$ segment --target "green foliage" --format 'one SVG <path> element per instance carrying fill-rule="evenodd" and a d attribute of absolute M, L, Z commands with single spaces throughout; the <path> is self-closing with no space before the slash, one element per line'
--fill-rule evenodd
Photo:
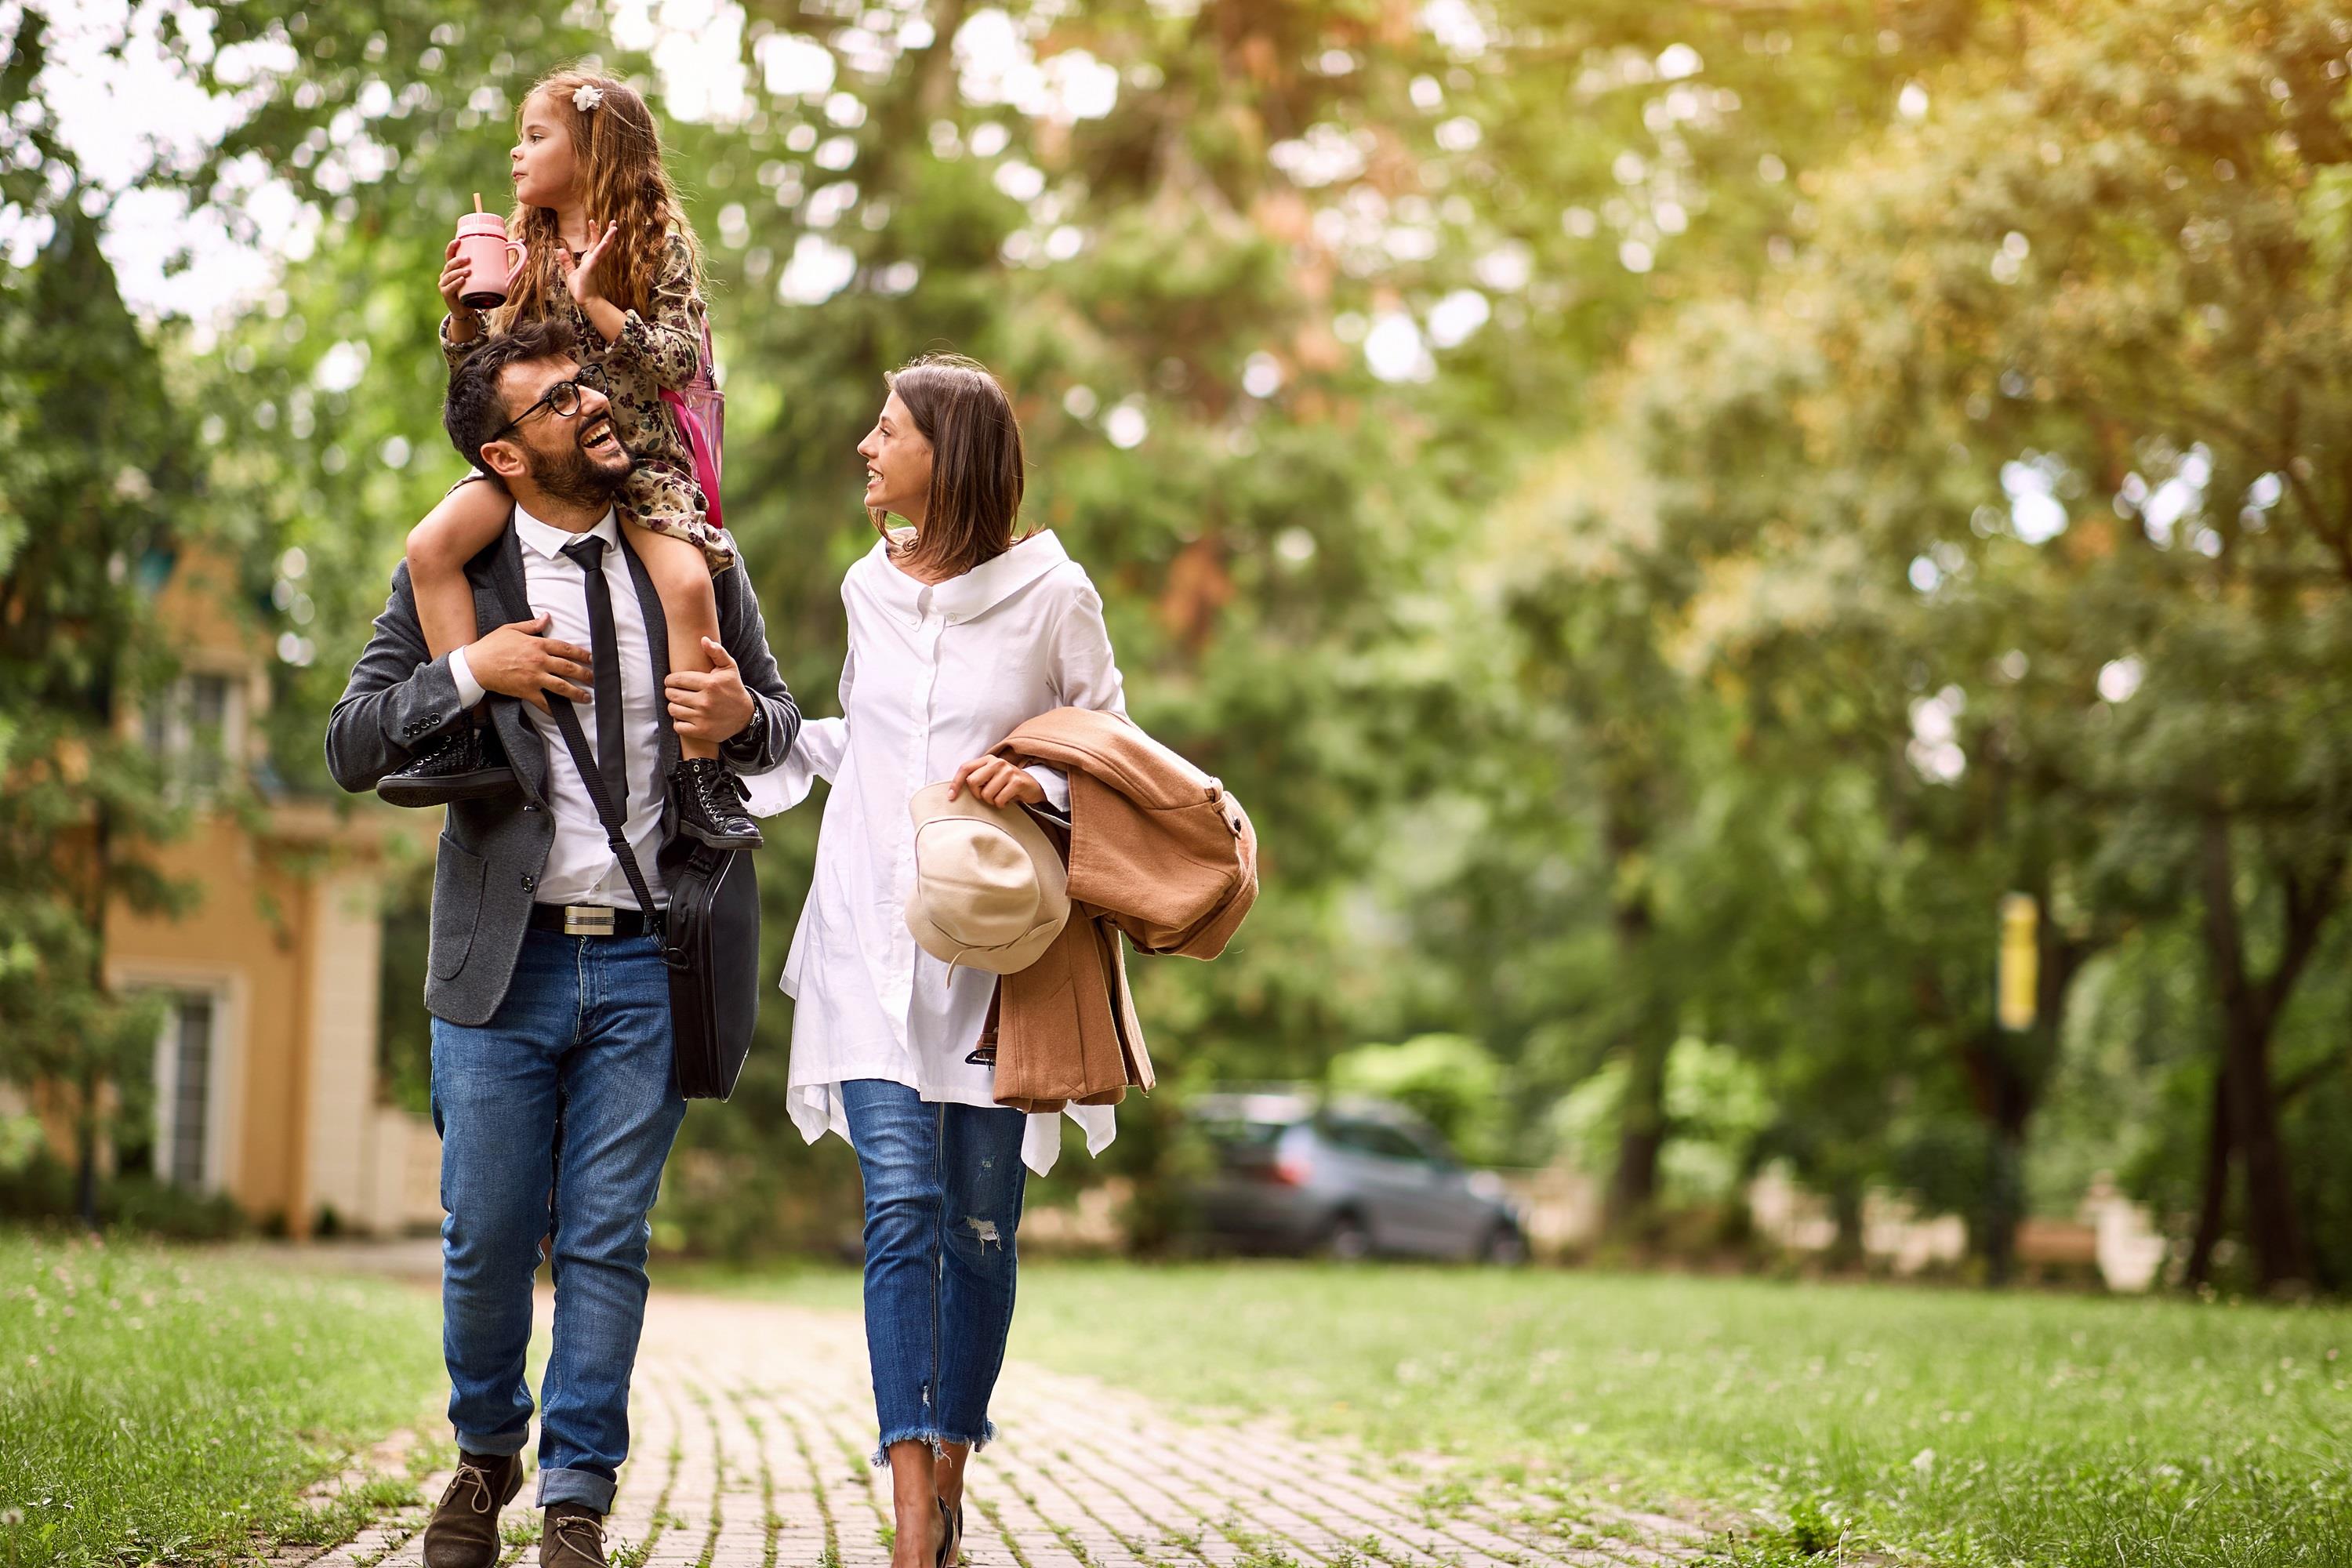
<path fill-rule="evenodd" d="M 142 1174 L 116 1174 L 98 1181 L 95 1194 L 95 1215 L 100 1225 L 132 1235 L 184 1240 L 221 1240 L 244 1234 L 248 1219 L 233 1200 L 224 1194 L 195 1192 Z M 56 1222 L 78 1215 L 81 1205 L 74 1171 L 41 1150 L 22 1162 L 0 1161 L 0 1222 Z M 132 1129 L 142 1122 L 128 1114 L 120 1120 Z"/>
<path fill-rule="evenodd" d="M 39 653 L 0 700 L 0 886 L 33 888 L 63 830 L 163 796 L 74 705 L 105 658 L 152 681 L 136 566 L 199 518 L 291 657 L 273 672 L 272 768 L 291 787 L 323 788 L 316 735 L 409 527 L 459 469 L 439 441 L 433 279 L 454 216 L 500 176 L 515 100 L 541 70 L 589 55 L 650 88 L 712 266 L 714 322 L 731 400 L 727 505 L 793 690 L 825 713 L 843 650 L 838 576 L 870 542 L 851 455 L 891 365 L 941 343 L 979 354 L 1014 389 L 1032 459 L 1028 518 L 1059 531 L 1103 588 L 1138 719 L 1227 782 L 1260 826 L 1266 889 L 1240 942 L 1217 965 L 1138 964 L 1138 1001 L 1171 1079 L 1317 1078 L 1354 1042 L 1459 1037 L 1462 1063 L 1378 1067 L 1471 1144 L 1517 1157 L 1567 1124 L 1629 1227 L 1782 1159 L 1852 1221 L 1874 1183 L 1964 1211 L 1993 1257 L 2027 1205 L 2061 1210 L 2111 1169 L 2185 1227 L 2203 1199 L 2218 1058 L 2263 1058 L 2292 1179 L 2259 1180 L 2219 1212 L 2259 1240 L 2263 1279 L 2352 1279 L 2339 1198 L 2345 866 L 2351 858 L 2351 396 L 2345 7 L 2132 5 L 1738 7 L 1502 0 L 1465 28 L 1345 6 L 1009 6 L 1024 47 L 1117 73 L 1107 113 L 1081 119 L 1000 101 L 958 68 L 959 5 L 877 34 L 835 8 L 747 8 L 748 96 L 706 112 L 596 5 L 484 20 L 449 1 L 270 0 L 165 31 L 163 46 L 250 110 L 195 167 L 150 174 L 204 201 L 270 173 L 316 208 L 316 244 L 210 343 L 130 322 L 94 254 L 95 220 L 28 163 L 0 159 L 0 190 L 58 227 L 35 267 L 0 270 L 0 416 L 27 465 L 0 488 L 0 560 Z M 789 1005 L 774 1001 L 737 1104 L 690 1118 L 662 1213 L 662 1245 L 728 1253 L 837 1244 L 850 1163 L 783 1131 Z M 97 973 L 89 920 L 56 882 L 0 940 L 0 1011 L 78 1005 L 57 974 Z M 1115 1160 L 1153 1246 L 1181 1225 L 1173 1107 L 1134 1102 Z M 2041 1008 L 2031 1030 L 1992 1026 L 1993 910 L 2012 890 L 2040 900 Z M 816 806 L 769 825 L 764 971 L 780 966 L 814 858 Z M 387 989 L 386 1077 L 413 1104 L 424 1054 L 409 973 Z M 0 91 L 54 166 L 28 11 Z M 824 89 L 768 90 L 762 53 L 788 38 L 830 65 Z M 60 1011 L 37 1032 L 99 1047 L 136 1031 Z M 284 46 L 284 76 L 237 80 L 247 46 Z M 2304 1259 L 2273 1231 L 2283 1205 L 2310 1235 Z M 413 909 L 389 951 L 413 966 Z"/>
<path fill-rule="evenodd" d="M 1466 1163 L 1493 1163 L 1503 1156 L 1503 1073 L 1492 1055 L 1476 1040 L 1460 1035 L 1425 1035 L 1394 1045 L 1363 1046 L 1339 1054 L 1330 1062 L 1328 1082 L 1336 1092 L 1380 1096 L 1403 1103 L 1436 1129 Z"/>
<path fill-rule="evenodd" d="M 423 1413 L 441 1372 L 432 1301 L 394 1284 L 271 1274 L 234 1259 L 125 1242 L 54 1241 L 35 1234 L 0 1232 L 0 1288 L 12 1305 L 0 1318 L 0 1357 L 11 1370 L 0 1391 L 0 1491 L 11 1521 L 0 1525 L 0 1554 L 26 1568 L 79 1568 L 125 1562 L 219 1562 L 278 1542 L 344 1540 L 393 1495 L 369 1488 L 315 1509 L 301 1502 L 304 1489 L 348 1466 L 354 1447 Z"/>

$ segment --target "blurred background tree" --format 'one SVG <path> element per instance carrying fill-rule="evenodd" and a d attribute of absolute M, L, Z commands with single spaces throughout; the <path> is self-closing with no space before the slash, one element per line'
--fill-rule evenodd
<path fill-rule="evenodd" d="M 217 126 L 168 142 L 132 183 L 189 229 L 257 246 L 251 287 L 202 321 L 121 303 L 53 137 L 11 132 L 1 282 L 14 334 L 103 321 L 153 389 L 152 500 L 106 505 L 201 533 L 232 560 L 281 655 L 271 755 L 286 788 L 324 789 L 317 734 L 411 523 L 460 469 L 439 438 L 433 276 L 456 214 L 499 182 L 518 100 L 542 70 L 586 56 L 647 86 L 712 262 L 718 348 L 730 397 L 728 504 L 790 682 L 824 713 L 843 650 L 838 575 L 870 542 L 853 453 L 892 365 L 935 345 L 978 354 L 1013 388 L 1031 449 L 1031 521 L 1057 529 L 1103 587 L 1137 717 L 1247 801 L 1265 842 L 1266 896 L 1219 964 L 1140 966 L 1156 1051 L 1193 1080 L 1298 1078 L 1416 1096 L 1481 1156 L 1593 1167 L 1623 1236 L 1649 1237 L 1691 1191 L 1785 1161 L 1858 1247 L 1864 1191 L 1895 1185 L 1961 1214 L 1996 1278 L 2022 1215 L 2065 1206 L 2110 1169 L 2179 1224 L 2190 1273 L 2291 1289 L 2352 1276 L 2346 859 L 2352 837 L 2346 280 L 2352 246 L 2345 7 L 2104 1 L 1713 5 L 1120 0 L 1105 5 L 621 0 L 499 17 L 438 0 L 260 1 L 225 9 L 140 4 L 126 21 L 225 106 Z M 851 1163 L 782 1131 L 788 1005 L 777 998 L 738 1102 L 693 1115 L 662 1219 L 665 1242 L 725 1251 L 840 1243 Z M 1999 900 L 2034 897 L 2039 980 L 2031 1027 L 2001 1029 L 1992 1005 Z M 27 592 L 58 502 L 13 463 L 0 494 L 8 601 Z M 814 811 L 770 825 L 768 963 L 780 965 L 814 852 Z M 22 7 L 4 80 L 31 127 L 47 96 L 39 5 Z M 130 630 L 142 601 L 100 571 L 117 549 L 76 531 L 68 555 Z M 58 741 L 10 741 L 9 811 L 43 809 L 34 790 Z M 10 684 L 28 737 L 79 709 L 62 687 Z M 1174 1135 L 1155 1104 L 1123 1158 L 1148 1187 Z M 394 1083 L 420 1088 L 415 1029 L 387 1034 Z M 122 459 L 89 459 L 87 494 L 107 496 Z"/>

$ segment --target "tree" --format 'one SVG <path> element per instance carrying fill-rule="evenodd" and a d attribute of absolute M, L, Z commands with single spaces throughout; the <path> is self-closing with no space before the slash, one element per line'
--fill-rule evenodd
<path fill-rule="evenodd" d="M 1951 1037 L 1996 1140 L 1993 1259 L 2001 1258 L 2013 1152 L 2049 1075 L 2072 981 L 2129 922 L 2200 886 L 2222 1011 L 2212 1160 L 2243 1159 L 2252 1231 L 2267 1287 L 2308 1279 L 2277 1133 L 2268 1032 L 2342 896 L 2352 734 L 2339 721 L 2347 698 L 2347 425 L 2342 60 L 2352 21 L 2329 6 L 2224 16 L 2185 5 L 2087 5 L 2022 16 L 2015 57 L 1959 62 L 1925 80 L 1916 122 L 1860 148 L 1822 195 L 1808 241 L 1749 302 L 1695 310 L 1663 333 L 1632 394 L 1675 552 L 1706 560 L 1715 669 L 1848 643 L 1879 651 L 1874 686 L 1841 703 L 1816 681 L 1783 692 L 1822 700 L 1791 715 L 1800 731 L 1904 758 L 1883 773 L 1884 810 L 1921 837 L 1912 900 L 1932 910 L 1939 883 L 1967 889 L 1914 952 L 1920 1023 Z M 1985 1019 L 1991 894 L 2035 890 L 2046 912 L 2041 1021 L 2026 1040 L 2005 1041 Z M 2284 916 L 2271 973 L 2249 970 L 2236 910 L 2246 895 L 2231 848 L 2256 841 Z"/>
<path fill-rule="evenodd" d="M 26 261 L 0 260 L 0 440 L 10 455 L 0 486 L 0 882 L 9 914 L 0 942 L 0 1074 L 54 1096 L 74 1124 L 79 1210 L 96 1224 L 99 1149 L 134 1093 L 156 1037 L 152 1010 L 113 994 L 106 980 L 104 936 L 108 907 L 162 908 L 174 896 L 145 852 L 181 820 L 152 757 L 113 728 L 118 708 L 160 689 L 172 670 L 147 627 L 149 600 L 192 531 L 202 479 L 160 353 L 124 306 L 98 241 L 110 193 L 86 184 L 36 88 L 45 60 L 43 14 L 23 10 L 0 69 L 0 110 L 22 140 L 0 166 L 0 201 L 41 237 Z"/>

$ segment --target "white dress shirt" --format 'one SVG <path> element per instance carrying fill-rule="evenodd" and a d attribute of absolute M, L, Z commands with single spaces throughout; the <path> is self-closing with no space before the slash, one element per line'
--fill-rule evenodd
<path fill-rule="evenodd" d="M 839 1086 L 856 1079 L 884 1079 L 916 1088 L 923 1100 L 993 1107 L 992 1069 L 966 1061 L 982 1030 L 997 976 L 966 967 L 954 971 L 917 946 L 903 916 L 914 879 L 910 796 L 998 743 L 1024 721 L 1066 705 L 1124 713 L 1123 689 L 1096 589 L 1051 533 L 1041 531 L 966 574 L 928 586 L 892 565 L 882 543 L 851 567 L 843 584 L 849 647 L 838 689 L 845 718 L 805 721 L 788 760 L 774 772 L 747 778 L 752 812 L 773 815 L 803 800 L 817 776 L 830 781 L 812 885 L 780 984 L 796 1001 L 787 1100 L 796 1126 L 812 1143 L 828 1130 L 848 1136 Z M 1058 1117 L 1031 1114 L 1024 1140 L 1024 1163 L 1044 1174 L 1061 1147 Z M 1089 1153 L 1098 1152 L 1115 1135 L 1112 1106 L 1071 1106 L 1066 1112 L 1085 1129 Z M 1055 805 L 1067 809 L 1066 779 L 1052 769 L 1033 769 Z"/>
<path fill-rule="evenodd" d="M 601 564 L 611 604 L 621 676 L 623 723 L 628 741 L 625 836 L 657 905 L 667 902 L 657 861 L 665 790 L 659 773 L 659 719 L 646 618 L 611 510 L 585 534 L 572 534 L 532 517 L 518 504 L 513 512 L 530 608 L 551 616 L 545 636 L 592 649 L 583 571 L 562 550 L 592 533 L 606 542 Z M 536 902 L 637 908 L 639 903 L 614 854 L 565 741 L 551 714 L 529 704 L 524 709 L 548 749 L 550 802 L 556 829 L 548 859 L 532 893 Z M 459 649 L 449 658 L 460 703 L 470 709 L 486 696 Z M 599 734 L 592 702 L 575 707 L 592 755 L 596 753 Z"/>

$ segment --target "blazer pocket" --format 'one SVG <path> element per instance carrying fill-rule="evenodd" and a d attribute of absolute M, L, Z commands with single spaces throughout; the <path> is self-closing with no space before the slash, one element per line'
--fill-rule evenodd
<path fill-rule="evenodd" d="M 431 908 L 428 968 L 435 977 L 445 980 L 455 977 L 466 964 L 478 923 L 487 868 L 485 859 L 464 847 L 445 833 L 439 839 Z"/>

